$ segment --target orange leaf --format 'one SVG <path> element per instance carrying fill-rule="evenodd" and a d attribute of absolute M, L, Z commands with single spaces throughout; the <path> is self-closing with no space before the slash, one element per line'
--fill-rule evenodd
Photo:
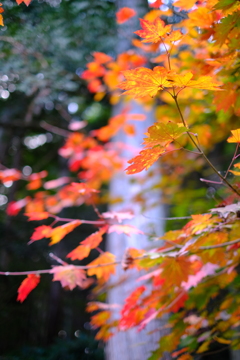
<path fill-rule="evenodd" d="M 3 17 L 0 13 L 0 26 L 4 26 Z M 2 10 L 4 9 L 0 9 Z M 0 11 L 2 12 L 4 11 Z"/>
<path fill-rule="evenodd" d="M 75 192 L 79 193 L 83 195 L 88 195 L 92 193 L 98 193 L 99 191 L 90 187 L 85 183 L 78 183 L 72 182 L 69 187 L 69 189 Z"/>
<path fill-rule="evenodd" d="M 167 79 L 168 71 L 164 67 L 158 66 L 153 68 L 153 70 L 146 68 L 141 67 L 130 70 L 123 71 L 123 75 L 125 76 L 126 80 L 119 85 L 119 88 L 126 90 L 125 94 L 131 95 L 135 98 L 145 97 L 143 96 L 149 95 L 153 97 L 161 90 L 165 87 L 172 87 L 172 85 Z"/>
<path fill-rule="evenodd" d="M 51 237 L 51 240 L 50 245 L 56 244 L 57 243 L 63 239 L 66 235 L 72 231 L 81 224 L 81 221 L 79 220 L 75 220 L 61 226 L 55 227 L 57 228 L 52 229 L 51 235 L 47 237 Z"/>
<path fill-rule="evenodd" d="M 113 264 L 109 264 L 115 262 L 115 255 L 112 254 L 108 252 L 104 252 L 106 253 L 101 254 L 98 258 L 91 262 L 88 266 L 94 266 L 94 268 L 89 268 L 86 273 L 90 276 L 96 275 L 99 279 L 101 278 L 106 281 L 108 280 L 111 274 L 115 274 L 115 265 Z"/>
<path fill-rule="evenodd" d="M 81 242 L 82 245 L 89 246 L 91 250 L 92 249 L 96 248 L 102 241 L 102 235 L 107 232 L 107 227 L 103 227 L 103 228 L 87 237 L 84 241 Z"/>
<path fill-rule="evenodd" d="M 33 274 L 29 274 L 22 282 L 19 288 L 18 289 L 18 294 L 17 301 L 23 302 L 31 291 L 37 286 L 40 281 L 40 276 L 38 275 Z"/>
<path fill-rule="evenodd" d="M 177 0 L 173 5 L 177 7 L 180 7 L 182 11 L 183 10 L 187 10 L 185 11 L 189 10 L 195 5 L 196 1 L 197 0 Z"/>
<path fill-rule="evenodd" d="M 114 59 L 110 56 L 104 53 L 100 52 L 95 52 L 93 53 L 94 59 L 95 61 L 100 64 L 104 64 L 108 62 L 113 60 Z"/>
<path fill-rule="evenodd" d="M 176 30 L 172 32 L 171 32 L 166 39 L 168 41 L 172 42 L 179 41 L 183 36 L 183 35 L 180 30 Z"/>
<path fill-rule="evenodd" d="M 85 246 L 80 244 L 79 246 L 69 253 L 66 257 L 71 259 L 72 261 L 77 260 L 81 260 L 87 257 L 88 257 L 89 253 L 90 253 L 91 249 L 89 246 Z"/>
<path fill-rule="evenodd" d="M 21 172 L 15 169 L 8 169 L 0 171 L 0 181 L 4 182 L 3 183 L 11 181 L 16 181 L 20 179 L 21 179 Z"/>
<path fill-rule="evenodd" d="M 140 18 L 140 23 L 143 30 L 139 30 L 135 32 L 139 36 L 144 39 L 143 42 L 150 43 L 148 42 L 156 43 L 160 41 L 161 41 L 161 39 L 167 35 L 168 35 L 171 30 L 171 25 L 167 25 L 166 27 L 164 21 L 159 18 L 158 18 L 153 22 L 151 22 L 147 20 L 141 19 Z"/>
<path fill-rule="evenodd" d="M 71 260 L 77 260 L 75 259 L 81 260 L 87 257 L 92 249 L 96 248 L 101 242 L 102 240 L 102 235 L 106 232 L 107 228 L 108 227 L 103 227 L 103 228 L 96 232 L 92 234 L 83 241 L 81 243 L 79 246 L 67 255 L 68 258 L 71 258 Z"/>
<path fill-rule="evenodd" d="M 73 265 L 69 265 L 65 266 L 55 266 L 51 271 L 52 274 L 54 274 L 53 281 L 60 281 L 62 286 L 63 287 L 68 288 L 71 290 L 75 288 L 77 286 L 84 289 L 89 286 L 89 279 L 86 278 L 86 274 L 84 270 L 80 269 L 78 269 Z"/>
<path fill-rule="evenodd" d="M 184 88 L 185 87 L 189 87 L 199 89 L 211 90 L 220 91 L 219 86 L 221 86 L 221 83 L 217 81 L 211 76 L 202 76 L 200 77 L 196 80 L 191 80 L 193 76 L 192 72 L 188 72 L 184 74 L 177 74 L 173 72 L 169 72 L 167 79 L 170 83 L 171 81 L 171 86 Z"/>
<path fill-rule="evenodd" d="M 128 7 L 124 7 L 120 9 L 116 14 L 117 23 L 120 24 L 121 24 L 127 21 L 131 18 L 136 15 L 136 11 L 135 10 Z"/>
<path fill-rule="evenodd" d="M 19 6 L 23 1 L 28 7 L 31 2 L 31 0 L 16 0 L 16 1 Z"/>
<path fill-rule="evenodd" d="M 240 129 L 235 129 L 237 130 L 232 130 L 231 132 L 232 134 L 233 135 L 226 140 L 230 143 L 240 143 Z"/>
<path fill-rule="evenodd" d="M 47 212 L 33 212 L 29 213 L 25 213 L 24 215 L 28 217 L 28 221 L 36 221 L 46 219 L 49 217 L 49 213 Z"/>
<path fill-rule="evenodd" d="M 183 281 L 187 281 L 188 277 L 193 273 L 192 267 L 192 263 L 187 258 L 183 256 L 178 256 L 180 257 L 172 258 L 166 258 L 162 264 L 163 268 L 162 275 L 161 273 L 162 278 L 166 278 L 166 280 L 169 284 L 173 284 L 179 286 Z"/>
<path fill-rule="evenodd" d="M 146 170 L 155 162 L 159 159 L 159 157 L 165 153 L 166 151 L 164 147 L 159 146 L 155 147 L 156 148 L 142 150 L 139 155 L 128 161 L 128 163 L 133 164 L 126 168 L 126 173 L 129 174 L 133 174 L 138 173 L 145 169 Z"/>
<path fill-rule="evenodd" d="M 50 237 L 53 229 L 52 228 L 51 226 L 43 225 L 34 229 L 34 232 L 31 237 L 31 241 L 30 243 L 41 239 Z"/>

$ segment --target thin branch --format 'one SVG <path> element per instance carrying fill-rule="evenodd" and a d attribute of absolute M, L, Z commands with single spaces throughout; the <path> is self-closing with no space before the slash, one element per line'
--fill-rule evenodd
<path fill-rule="evenodd" d="M 215 184 L 220 185 L 224 183 L 221 181 L 220 182 L 216 181 L 209 180 L 201 178 L 199 180 L 203 182 Z"/>
<path fill-rule="evenodd" d="M 4 272 L 0 272 L 0 275 L 11 276 L 17 276 L 33 274 L 48 274 L 46 273 L 52 274 L 54 269 L 50 268 L 52 269 L 36 270 L 29 271 L 9 272 L 10 271 Z M 101 264 L 93 265 L 77 266 L 73 266 L 77 269 L 87 270 L 89 269 L 105 267 L 122 264 L 122 260 L 117 260 L 117 261 Z M 203 246 L 198 249 L 199 250 L 208 250 L 227 246 L 240 242 L 240 238 L 232 241 L 225 243 L 209 246 Z M 177 247 L 175 243 L 174 246 L 170 248 L 161 250 L 156 253 L 161 255 L 159 256 L 169 257 L 173 257 L 169 255 L 168 256 L 168 252 L 175 249 Z M 133 258 L 133 262 L 135 260 L 140 260 L 145 258 L 149 258 L 152 256 L 148 254 L 145 254 L 138 257 Z M 55 258 L 55 260 L 56 260 L 55 256 L 50 256 Z"/>
<path fill-rule="evenodd" d="M 240 239 L 237 239 L 229 242 L 227 242 L 220 244 L 213 245 L 207 246 L 202 246 L 197 250 L 208 250 L 218 248 L 225 247 L 230 245 L 235 244 L 239 242 L 240 242 Z"/>
<path fill-rule="evenodd" d="M 49 253 L 49 257 L 50 257 L 55 260 L 62 265 L 67 266 L 65 265 L 69 265 L 69 264 L 61 259 L 57 256 L 52 253 Z"/>
<path fill-rule="evenodd" d="M 60 128 L 47 123 L 48 122 L 42 121 L 40 122 L 40 126 L 44 129 L 48 131 L 64 137 L 68 137 L 71 133 L 70 131 L 66 130 Z"/>
<path fill-rule="evenodd" d="M 234 155 L 230 164 L 224 177 L 225 178 L 226 178 L 228 174 L 230 169 L 231 169 L 232 165 L 236 158 L 239 147 L 239 143 L 237 143 L 237 144 Z"/>
<path fill-rule="evenodd" d="M 201 148 L 195 140 L 192 135 L 188 130 L 187 133 L 190 139 L 209 165 L 213 170 L 222 180 L 231 190 L 239 196 L 240 196 L 240 193 L 228 182 L 226 178 L 224 178 L 211 162 L 205 154 Z M 184 118 L 178 103 L 177 96 L 178 95 L 174 95 L 172 96 L 174 100 L 179 113 L 181 119 L 184 126 L 188 128 L 187 124 Z"/>

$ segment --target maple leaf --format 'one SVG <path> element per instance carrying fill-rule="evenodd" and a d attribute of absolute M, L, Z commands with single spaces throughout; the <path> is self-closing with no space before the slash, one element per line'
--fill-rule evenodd
<path fill-rule="evenodd" d="M 50 237 L 53 229 L 52 228 L 51 226 L 43 225 L 40 226 L 34 229 L 34 233 L 32 235 L 30 239 L 31 239 L 30 243 L 41 239 Z"/>
<path fill-rule="evenodd" d="M 21 179 L 22 175 L 20 171 L 15 169 L 8 169 L 0 171 L 0 181 L 2 181 L 4 183 L 11 181 L 16 181 L 20 179 Z"/>
<path fill-rule="evenodd" d="M 209 275 L 211 275 L 215 274 L 215 272 L 219 267 L 219 266 L 209 263 L 204 264 L 201 269 L 194 275 L 190 275 L 187 281 L 182 282 L 181 286 L 187 291 L 192 287 L 194 287 L 204 278 Z"/>
<path fill-rule="evenodd" d="M 166 151 L 165 147 L 157 146 L 156 147 L 149 149 L 145 149 L 141 151 L 139 155 L 128 161 L 131 165 L 129 166 L 125 169 L 127 174 L 135 174 L 148 169 L 152 164 L 158 160 L 160 156 L 162 156 Z"/>
<path fill-rule="evenodd" d="M 89 253 L 90 253 L 91 249 L 89 246 L 85 246 L 80 244 L 80 245 L 69 253 L 66 257 L 69 258 L 74 261 L 75 260 L 81 260 L 87 257 L 88 257 Z"/>
<path fill-rule="evenodd" d="M 72 231 L 81 224 L 81 221 L 79 220 L 75 220 L 70 222 L 52 229 L 51 234 L 51 235 L 47 237 L 51 237 L 51 241 L 49 245 L 52 245 L 57 243 L 63 239 L 66 235 Z"/>
<path fill-rule="evenodd" d="M 92 249 L 96 248 L 102 241 L 102 235 L 106 232 L 107 228 L 108 227 L 103 227 L 103 228 L 96 232 L 92 234 L 83 241 L 82 241 L 80 245 L 67 255 L 68 258 L 71 258 L 71 260 L 77 260 L 75 259 L 81 260 L 87 257 Z"/>
<path fill-rule="evenodd" d="M 238 213 L 240 210 L 240 202 L 237 202 L 239 203 L 229 205 L 222 207 L 221 207 L 210 209 L 211 212 L 218 213 L 224 217 L 225 218 L 227 218 L 230 213 Z"/>
<path fill-rule="evenodd" d="M 29 198 L 30 197 L 27 197 L 18 201 L 12 201 L 8 204 L 6 212 L 8 216 L 14 216 L 18 214 L 22 208 L 26 206 L 28 202 Z"/>
<path fill-rule="evenodd" d="M 230 170 L 229 169 L 230 172 L 237 176 L 240 176 L 240 171 Z M 240 169 L 240 163 L 236 163 L 235 165 L 234 163 L 234 167 Z"/>
<path fill-rule="evenodd" d="M 121 263 L 121 265 L 124 271 L 128 270 L 128 269 L 136 267 L 138 269 L 142 268 L 139 265 L 139 260 L 135 258 L 141 257 L 144 253 L 144 252 L 145 251 L 134 248 L 127 248 L 124 253 Z"/>
<path fill-rule="evenodd" d="M 240 129 L 235 129 L 237 130 L 233 130 L 231 131 L 232 135 L 233 136 L 231 136 L 226 140 L 230 143 L 240 143 Z"/>
<path fill-rule="evenodd" d="M 102 52 L 96 52 L 98 51 L 94 52 L 93 53 L 94 59 L 97 63 L 102 64 L 108 63 L 109 61 L 113 61 L 113 58 L 110 56 Z"/>
<path fill-rule="evenodd" d="M 121 311 L 121 318 L 119 324 L 120 331 L 121 330 L 125 330 L 133 326 L 140 324 L 147 312 L 147 308 L 143 309 L 139 306 L 141 296 L 146 289 L 145 286 L 140 286 L 131 293 L 130 296 L 125 299 L 125 303 Z"/>
<path fill-rule="evenodd" d="M 35 173 L 30 175 L 28 179 L 30 180 L 26 187 L 29 190 L 33 190 L 37 189 L 42 186 L 42 181 L 41 179 L 46 177 L 48 174 L 48 172 L 46 171 L 42 171 L 39 173 Z"/>
<path fill-rule="evenodd" d="M 165 87 L 172 87 L 172 85 L 167 79 L 168 71 L 164 67 L 158 66 L 153 68 L 153 70 L 147 68 L 141 67 L 130 70 L 123 71 L 123 75 L 127 79 L 119 85 L 119 88 L 126 90 L 124 94 L 132 95 L 135 98 L 145 97 L 143 96 L 149 95 L 153 97 L 161 90 Z"/>
<path fill-rule="evenodd" d="M 117 23 L 120 24 L 124 23 L 134 16 L 136 15 L 136 11 L 133 9 L 128 7 L 124 7 L 120 9 L 116 14 Z"/>
<path fill-rule="evenodd" d="M 96 259 L 87 265 L 90 267 L 87 271 L 88 276 L 91 276 L 96 275 L 98 279 L 102 279 L 107 282 L 111 274 L 115 274 L 115 265 L 110 263 L 115 263 L 115 255 L 112 254 L 108 252 L 106 252 L 102 254 Z"/>
<path fill-rule="evenodd" d="M 168 36 L 166 39 L 168 41 L 173 42 L 178 41 L 184 36 L 182 32 L 179 30 L 174 30 L 176 31 L 172 31 Z"/>
<path fill-rule="evenodd" d="M 225 91 L 216 93 L 214 97 L 214 103 L 216 106 L 216 110 L 218 111 L 222 110 L 225 112 L 227 112 L 235 103 L 237 99 L 237 93 L 236 88 L 231 88 L 233 87 L 229 84 L 228 86 L 224 86 L 224 89 L 222 89 L 227 91 Z"/>
<path fill-rule="evenodd" d="M 153 22 L 151 22 L 147 20 L 141 19 L 140 18 L 140 23 L 143 30 L 139 30 L 135 32 L 139 36 L 144 39 L 143 42 L 150 43 L 148 42 L 156 43 L 158 42 L 168 34 L 170 33 L 171 29 L 171 25 L 165 25 L 164 21 L 159 18 L 158 18 Z"/>
<path fill-rule="evenodd" d="M 153 8 L 158 8 L 163 4 L 162 1 L 163 0 L 155 0 L 154 2 L 149 4 L 150 7 Z"/>
<path fill-rule="evenodd" d="M 209 227 L 211 225 L 216 221 L 212 216 L 211 214 L 195 214 L 197 215 L 192 215 L 192 220 L 185 225 L 183 229 L 188 233 L 186 234 L 198 234 Z"/>
<path fill-rule="evenodd" d="M 29 6 L 29 5 L 31 2 L 31 0 L 16 0 L 16 1 L 19 6 L 22 2 L 26 4 L 25 5 Z"/>
<path fill-rule="evenodd" d="M 4 10 L 1 6 L 3 5 L 0 3 L 0 26 L 4 26 L 3 17 L 1 14 L 3 11 L 4 13 Z"/>
<path fill-rule="evenodd" d="M 164 123 L 156 123 L 150 127 L 148 129 L 147 135 L 148 137 L 144 139 L 144 144 L 148 147 L 153 147 L 157 145 L 166 146 L 167 146 L 176 139 L 188 131 L 188 129 L 180 124 L 169 121 L 170 122 Z"/>
<path fill-rule="evenodd" d="M 62 286 L 71 290 L 72 290 L 77 286 L 78 286 L 83 289 L 84 289 L 90 285 L 90 281 L 92 283 L 91 279 L 87 279 L 85 271 L 81 269 L 76 268 L 74 265 L 67 265 L 65 266 L 54 266 L 50 273 L 54 274 L 53 279 L 53 281 L 60 281 Z"/>
<path fill-rule="evenodd" d="M 173 72 L 169 72 L 167 79 L 171 84 L 171 86 L 184 88 L 187 87 L 199 89 L 210 90 L 220 91 L 223 89 L 219 89 L 219 86 L 221 86 L 221 83 L 217 81 L 211 76 L 202 76 L 200 77 L 196 80 L 191 80 L 193 76 L 192 72 L 188 72 L 184 74 L 177 74 Z"/>
<path fill-rule="evenodd" d="M 24 215 L 28 217 L 28 221 L 36 221 L 46 219 L 49 217 L 49 213 L 47 212 L 33 212 L 29 213 L 25 213 Z"/>
<path fill-rule="evenodd" d="M 177 7 L 180 7 L 181 10 L 187 10 L 185 11 L 189 10 L 195 5 L 196 1 L 197 0 L 177 0 L 173 5 Z"/>
<path fill-rule="evenodd" d="M 77 192 L 83 195 L 90 195 L 92 193 L 98 193 L 99 191 L 95 189 L 92 188 L 85 183 L 78 183 L 72 182 L 69 187 L 69 189 L 75 192 Z"/>
<path fill-rule="evenodd" d="M 166 258 L 162 264 L 163 268 L 163 270 L 161 276 L 166 279 L 167 282 L 175 285 L 180 286 L 183 281 L 187 281 L 188 277 L 193 273 L 192 266 L 192 264 L 188 258 L 183 256 L 178 256 L 180 257 L 172 258 Z"/>
<path fill-rule="evenodd" d="M 33 274 L 29 274 L 22 282 L 19 288 L 18 289 L 18 294 L 17 301 L 23 302 L 31 291 L 37 286 L 40 281 L 40 276 L 38 275 Z"/>
<path fill-rule="evenodd" d="M 131 225 L 111 225 L 108 230 L 108 233 L 117 232 L 119 234 L 123 233 L 129 236 L 132 234 L 145 234 L 142 231 Z"/>

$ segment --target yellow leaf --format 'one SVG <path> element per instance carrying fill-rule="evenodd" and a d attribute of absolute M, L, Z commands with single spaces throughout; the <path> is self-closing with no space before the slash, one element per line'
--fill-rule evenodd
<path fill-rule="evenodd" d="M 224 338 L 220 338 L 216 336 L 215 335 L 214 340 L 222 344 L 229 344 L 233 341 L 225 339 Z"/>
<path fill-rule="evenodd" d="M 50 245 L 56 244 L 57 243 L 62 240 L 65 236 L 82 223 L 81 222 L 80 220 L 75 220 L 73 221 L 68 223 L 61 226 L 59 226 L 53 229 L 51 233 L 51 240 Z"/>
<path fill-rule="evenodd" d="M 118 86 L 125 91 L 126 89 L 125 94 L 131 95 L 135 98 L 145 97 L 147 95 L 153 97 L 157 94 L 159 90 L 163 90 L 164 87 L 171 87 L 172 85 L 167 79 L 167 75 L 168 71 L 164 67 L 158 66 L 152 70 L 147 68 L 142 67 L 136 68 L 132 70 L 127 70 L 123 72 L 124 77 L 127 79 Z"/>
<path fill-rule="evenodd" d="M 226 140 L 230 143 L 240 143 L 240 129 L 235 129 L 237 130 L 233 130 L 231 131 L 232 135 L 233 136 L 231 136 Z"/>
<path fill-rule="evenodd" d="M 96 275 L 99 280 L 101 278 L 106 281 L 109 279 L 110 275 L 115 273 L 115 264 L 111 264 L 115 262 L 115 255 L 112 254 L 108 252 L 106 252 L 102 254 L 96 259 L 89 264 L 87 265 L 90 267 L 87 271 L 88 276 L 91 276 Z"/>
<path fill-rule="evenodd" d="M 159 18 L 158 18 L 153 22 L 151 22 L 147 20 L 141 19 L 140 20 L 141 25 L 142 29 L 135 32 L 139 36 L 144 39 L 143 42 L 150 43 L 148 42 L 156 43 L 160 41 L 164 37 L 168 35 L 171 30 L 171 25 L 165 25 L 164 21 Z"/>
<path fill-rule="evenodd" d="M 209 346 L 211 342 L 212 341 L 208 340 L 204 342 L 202 343 L 204 344 L 200 344 L 202 345 L 198 348 L 197 353 L 202 353 L 208 350 L 209 348 Z"/>

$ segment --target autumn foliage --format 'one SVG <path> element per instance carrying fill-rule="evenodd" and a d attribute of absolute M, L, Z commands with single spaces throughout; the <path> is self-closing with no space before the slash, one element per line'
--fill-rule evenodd
<path fill-rule="evenodd" d="M 98 330 L 97 339 L 107 340 L 117 331 L 123 331 L 135 327 L 140 330 L 153 320 L 169 314 L 169 333 L 159 340 L 159 346 L 149 359 L 161 359 L 165 351 L 172 353 L 172 358 L 193 360 L 193 354 L 207 352 L 216 342 L 239 350 L 240 345 L 237 335 L 240 323 L 239 297 L 240 189 L 240 164 L 239 160 L 240 128 L 236 120 L 240 113 L 239 90 L 239 71 L 237 53 L 240 35 L 238 21 L 240 6 L 238 0 L 178 0 L 166 11 L 161 10 L 162 1 L 155 1 L 150 12 L 140 19 L 139 29 L 133 36 L 133 50 L 119 55 L 114 59 L 106 54 L 95 52 L 82 75 L 97 102 L 106 97 L 114 106 L 123 92 L 126 105 L 124 112 L 112 117 L 107 125 L 88 134 L 83 128 L 78 131 L 71 130 L 59 154 L 68 161 L 70 171 L 74 173 L 75 179 L 63 178 L 49 184 L 46 170 L 26 177 L 16 169 L 7 169 L 0 172 L 0 182 L 26 180 L 26 190 L 45 190 L 32 192 L 26 197 L 10 203 L 7 210 L 9 216 L 16 216 L 21 210 L 30 221 L 54 221 L 36 227 L 28 244 L 38 241 L 49 241 L 50 246 L 65 240 L 65 236 L 83 224 L 93 224 L 97 229 L 67 255 L 67 260 L 72 262 L 86 259 L 94 248 L 100 255 L 86 265 L 74 264 L 60 260 L 61 264 L 43 272 L 53 274 L 53 281 L 60 281 L 63 287 L 70 290 L 77 286 L 84 289 L 93 284 L 104 285 L 115 272 L 117 266 L 122 266 L 125 271 L 141 270 L 140 285 L 133 284 L 134 290 L 121 306 L 118 320 L 111 320 L 111 313 L 120 310 L 95 301 L 88 305 L 89 312 L 98 311 L 92 318 L 92 326 Z M 161 158 L 161 179 L 157 185 L 163 192 L 163 202 L 169 204 L 187 201 L 188 193 L 183 183 L 193 172 L 205 174 L 201 181 L 206 187 L 218 185 L 220 196 L 215 198 L 215 206 L 203 213 L 191 214 L 181 229 L 168 230 L 161 238 L 157 233 L 151 236 L 156 240 L 162 240 L 161 245 L 153 245 L 151 250 L 127 248 L 121 259 L 116 259 L 114 254 L 99 249 L 105 235 L 110 233 L 142 236 L 142 232 L 128 223 L 134 215 L 130 211 L 98 213 L 97 205 L 105 201 L 100 189 L 118 172 L 125 170 L 128 175 L 137 174 L 149 168 Z M 127 166 L 121 152 L 110 140 L 121 130 L 134 137 L 138 121 L 145 121 L 141 114 L 129 115 L 128 104 L 134 98 L 145 107 L 156 106 L 156 122 L 149 127 L 143 135 L 143 148 L 134 153 Z M 65 219 L 55 215 L 66 207 L 82 205 L 93 206 L 96 212 L 96 220 L 76 219 Z M 224 169 L 218 169 L 209 159 L 208 155 L 220 141 L 231 148 L 232 155 Z M 40 281 L 41 268 L 39 271 L 28 273 L 18 290 L 18 300 L 22 302 Z M 123 23 L 136 15 L 132 9 L 124 8 L 117 13 L 117 22 Z M 172 24 L 172 14 L 181 10 L 183 15 L 177 24 Z M 210 309 L 209 304 L 214 300 L 216 305 Z"/>

